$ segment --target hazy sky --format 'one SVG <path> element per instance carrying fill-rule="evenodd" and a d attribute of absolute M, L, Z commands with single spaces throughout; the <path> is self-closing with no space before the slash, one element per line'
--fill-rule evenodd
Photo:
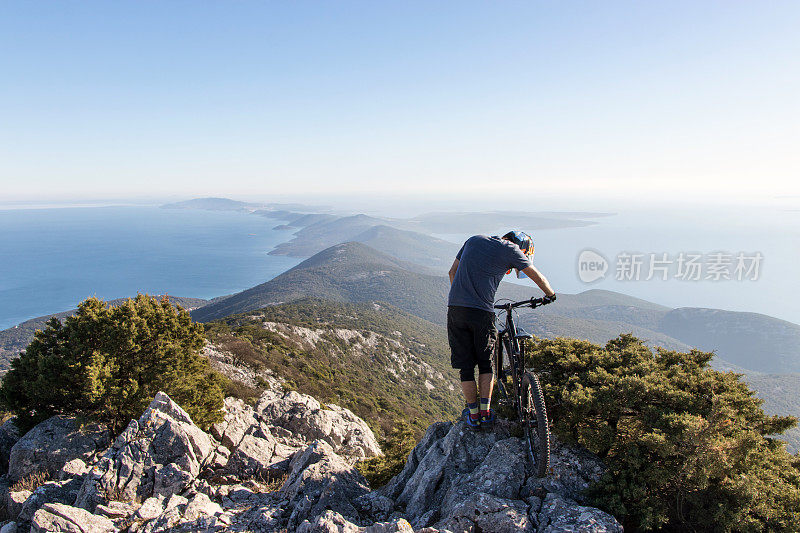
<path fill-rule="evenodd" d="M 439 195 L 454 191 L 477 195 L 511 189 L 518 195 L 571 194 L 641 198 L 707 197 L 710 193 L 744 199 L 800 194 L 800 2 L 691 1 L 643 2 L 340 2 L 80 1 L 0 3 L 0 199 L 137 195 L 248 195 L 350 193 Z"/>

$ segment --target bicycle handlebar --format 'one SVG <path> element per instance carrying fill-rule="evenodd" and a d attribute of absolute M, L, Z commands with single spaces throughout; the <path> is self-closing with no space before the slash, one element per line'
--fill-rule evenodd
<path fill-rule="evenodd" d="M 521 307 L 526 306 L 530 306 L 532 309 L 552 302 L 554 300 L 542 298 L 533 298 L 533 297 L 528 300 L 525 300 L 517 302 L 511 302 L 503 304 L 495 304 L 494 307 L 496 309 L 504 309 L 509 310 L 513 308 Z"/>

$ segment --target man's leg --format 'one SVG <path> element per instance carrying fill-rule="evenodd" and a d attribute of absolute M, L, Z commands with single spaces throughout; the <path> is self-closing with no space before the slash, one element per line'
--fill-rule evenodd
<path fill-rule="evenodd" d="M 463 324 L 463 309 L 449 307 L 447 324 L 448 338 L 451 349 L 451 362 L 452 368 L 459 369 L 462 389 L 467 405 L 467 423 L 472 427 L 478 429 L 480 424 L 479 404 L 477 398 L 476 384 L 474 374 L 474 350 L 473 335 L 469 324 Z"/>
<path fill-rule="evenodd" d="M 473 379 L 470 381 L 461 381 L 461 385 L 465 400 L 467 404 L 472 404 L 477 402 L 477 392 L 476 383 L 473 375 Z M 481 374 L 481 379 L 483 376 Z"/>
<path fill-rule="evenodd" d="M 480 405 L 478 401 L 477 394 L 476 384 L 474 376 L 474 367 L 466 368 L 460 370 L 461 383 L 462 391 L 464 395 L 467 406 L 468 415 L 468 424 L 476 429 L 480 427 Z"/>
<path fill-rule="evenodd" d="M 493 373 L 479 373 L 479 379 L 480 395 L 481 399 L 487 399 L 491 400 L 492 393 L 493 389 Z M 463 382 L 462 385 L 463 388 Z"/>
<path fill-rule="evenodd" d="M 494 350 L 496 339 L 496 331 L 494 327 L 494 314 L 488 313 L 482 327 L 476 328 L 474 342 L 476 349 L 478 371 L 479 375 L 480 403 L 479 408 L 482 426 L 491 427 L 494 417 L 490 409 L 493 383 L 493 370 L 491 360 Z"/>

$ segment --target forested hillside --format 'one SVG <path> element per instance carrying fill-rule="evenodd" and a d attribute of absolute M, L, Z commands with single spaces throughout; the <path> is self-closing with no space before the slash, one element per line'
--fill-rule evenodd
<path fill-rule="evenodd" d="M 446 336 L 442 328 L 387 304 L 371 302 L 352 304 L 307 299 L 292 303 L 264 308 L 206 324 L 207 337 L 211 343 L 212 357 L 248 367 L 259 375 L 277 376 L 284 388 L 295 389 L 324 401 L 347 407 L 366 420 L 384 436 L 391 435 L 400 424 L 407 423 L 421 432 L 434 420 L 451 419 L 459 413 L 461 401 L 456 372 L 450 368 Z M 256 395 L 269 384 L 256 380 L 255 387 L 238 389 L 239 396 Z"/>
<path fill-rule="evenodd" d="M 288 302 L 307 297 L 313 297 L 342 302 L 384 301 L 422 318 L 442 324 L 446 313 L 446 298 L 449 285 L 446 278 L 420 273 L 416 266 L 373 249 L 361 243 L 350 242 L 331 247 L 315 255 L 272 280 L 196 310 L 192 315 L 196 320 L 205 321 L 217 319 L 270 305 Z"/>
<path fill-rule="evenodd" d="M 693 308 L 680 308 L 671 311 L 662 318 L 659 329 L 668 335 L 705 350 L 713 350 L 730 362 L 755 371 L 773 373 L 800 372 L 800 325 L 757 313 L 734 312 L 715 309 Z"/>

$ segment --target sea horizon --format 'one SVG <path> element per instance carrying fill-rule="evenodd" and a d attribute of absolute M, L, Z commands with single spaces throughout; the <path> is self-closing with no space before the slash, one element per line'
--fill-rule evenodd
<path fill-rule="evenodd" d="M 0 267 L 0 330 L 36 317 L 72 309 L 85 298 L 93 295 L 107 300 L 135 296 L 137 292 L 209 299 L 237 292 L 268 281 L 305 259 L 268 254 L 276 246 L 291 239 L 294 231 L 272 229 L 283 221 L 243 212 L 162 209 L 157 205 L 118 205 L 0 209 L 0 246 L 10 251 Z M 536 245 L 535 263 L 560 292 L 575 293 L 594 288 L 612 290 L 670 307 L 704 307 L 761 313 L 800 324 L 800 314 L 780 295 L 800 289 L 790 272 L 800 259 L 790 232 L 779 232 L 779 227 L 791 227 L 797 212 L 759 212 L 746 219 L 731 211 L 699 213 L 677 209 L 658 212 L 630 211 L 596 219 L 592 226 L 533 231 Z M 756 281 L 706 281 L 616 280 L 612 270 L 603 280 L 584 284 L 577 276 L 577 254 L 584 249 L 598 250 L 612 263 L 618 253 L 628 251 L 676 255 L 682 251 L 761 252 L 764 256 L 761 278 Z M 468 234 L 437 235 L 456 243 Z M 485 234 L 500 232 L 504 228 L 486 228 Z"/>

